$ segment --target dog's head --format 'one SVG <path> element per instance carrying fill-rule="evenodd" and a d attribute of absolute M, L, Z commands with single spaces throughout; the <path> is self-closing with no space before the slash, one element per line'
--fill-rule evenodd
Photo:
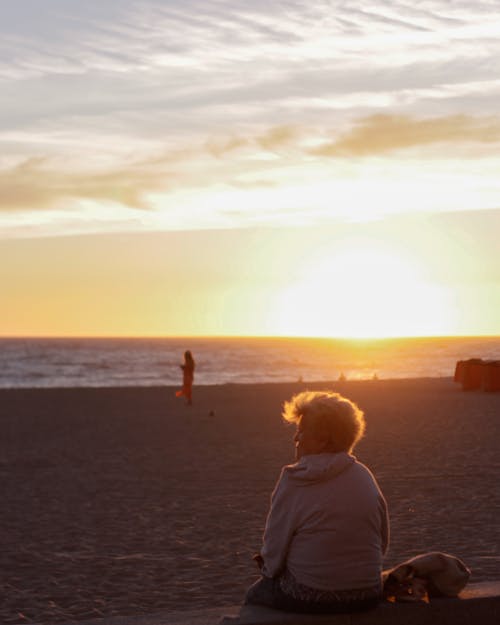
<path fill-rule="evenodd" d="M 417 576 L 414 568 L 408 564 L 404 564 L 389 572 L 385 578 L 383 589 L 384 597 L 389 600 L 396 601 L 414 602 L 419 601 L 428 601 L 427 579 Z"/>

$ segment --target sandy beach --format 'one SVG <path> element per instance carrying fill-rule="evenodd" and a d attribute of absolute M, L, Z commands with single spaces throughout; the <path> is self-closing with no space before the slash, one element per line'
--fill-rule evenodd
<path fill-rule="evenodd" d="M 257 573 L 250 557 L 259 547 L 270 494 L 282 465 L 293 461 L 292 429 L 280 420 L 281 403 L 303 388 L 332 388 L 355 400 L 366 413 L 368 432 L 355 454 L 373 470 L 389 502 L 393 534 L 386 567 L 425 550 L 442 550 L 461 557 L 473 571 L 472 582 L 500 579 L 500 491 L 499 487 L 500 393 L 463 392 L 450 378 L 309 384 L 231 385 L 195 387 L 194 404 L 190 409 L 174 396 L 174 387 L 87 389 L 25 389 L 0 391 L 0 473 L 2 486 L 0 571 L 1 623 L 68 622 L 103 616 L 129 615 L 238 604 Z"/>

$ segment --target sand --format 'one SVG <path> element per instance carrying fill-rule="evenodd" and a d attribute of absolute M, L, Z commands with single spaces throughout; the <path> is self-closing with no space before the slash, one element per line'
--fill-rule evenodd
<path fill-rule="evenodd" d="M 257 573 L 250 555 L 258 550 L 271 491 L 282 465 L 293 461 L 292 429 L 280 421 L 281 402 L 303 388 L 332 388 L 357 401 L 367 414 L 368 433 L 355 452 L 358 458 L 372 468 L 388 500 L 392 522 L 392 539 L 386 567 L 425 550 L 443 550 L 463 558 L 473 571 L 472 581 L 500 580 L 500 500 L 499 477 L 500 393 L 464 392 L 449 378 L 312 384 L 234 385 L 195 387 L 194 406 L 187 407 L 174 396 L 174 388 L 57 389 L 0 390 L 0 470 L 2 501 L 0 516 L 0 619 L 1 623 L 66 622 L 103 616 L 129 615 L 238 604 Z"/>

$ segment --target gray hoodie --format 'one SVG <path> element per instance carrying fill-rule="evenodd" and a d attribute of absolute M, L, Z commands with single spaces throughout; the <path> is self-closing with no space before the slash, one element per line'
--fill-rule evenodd
<path fill-rule="evenodd" d="M 284 467 L 271 498 L 271 505 L 266 524 L 261 554 L 264 560 L 263 575 L 274 578 L 287 568 L 299 583 L 322 590 L 347 590 L 371 588 L 381 583 L 382 558 L 387 549 L 389 540 L 389 523 L 386 502 L 372 473 L 352 455 L 342 452 L 303 456 L 297 463 Z"/>

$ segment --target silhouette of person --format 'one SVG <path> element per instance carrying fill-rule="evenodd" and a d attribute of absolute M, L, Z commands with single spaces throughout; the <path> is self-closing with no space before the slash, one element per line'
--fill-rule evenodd
<path fill-rule="evenodd" d="M 261 578 L 248 589 L 244 603 L 266 606 L 285 611 L 303 613 L 337 613 L 359 611 L 373 607 L 382 599 L 382 557 L 386 553 L 389 541 L 389 518 L 385 499 L 372 473 L 352 455 L 352 451 L 363 435 L 365 428 L 364 414 L 355 403 L 337 393 L 328 391 L 314 392 L 305 391 L 296 395 L 284 405 L 283 419 L 297 425 L 294 439 L 296 462 L 284 467 L 274 490 L 264 532 L 262 550 L 253 557 L 261 571 Z"/>
<path fill-rule="evenodd" d="M 176 397 L 184 396 L 186 401 L 186 405 L 192 405 L 192 387 L 194 378 L 194 374 L 195 364 L 191 351 L 187 350 L 184 354 L 184 364 L 181 364 L 180 366 L 183 372 L 183 382 L 182 389 L 176 392 Z"/>

